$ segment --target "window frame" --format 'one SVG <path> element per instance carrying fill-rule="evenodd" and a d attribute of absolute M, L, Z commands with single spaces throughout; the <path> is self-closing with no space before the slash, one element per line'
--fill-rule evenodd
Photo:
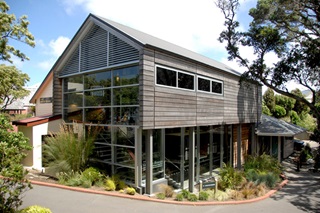
<path fill-rule="evenodd" d="M 199 75 L 197 77 L 197 92 L 200 92 L 209 94 L 213 94 L 223 96 L 224 94 L 224 82 L 221 80 L 219 80 L 212 78 Z M 208 92 L 209 91 L 200 90 L 199 87 L 199 78 L 206 80 L 209 80 L 210 82 L 210 91 Z M 221 93 L 213 92 L 212 89 L 212 82 L 220 83 L 221 85 Z"/>
<path fill-rule="evenodd" d="M 172 88 L 187 91 L 196 91 L 196 84 L 195 80 L 196 78 L 196 74 L 191 73 L 177 69 L 161 65 L 155 65 L 155 85 L 158 86 L 169 88 Z M 176 74 L 176 86 L 171 86 L 160 84 L 157 83 L 157 77 L 158 67 L 164 69 L 175 72 Z M 193 89 L 190 89 L 179 87 L 179 82 L 178 73 L 180 73 L 192 76 L 193 78 Z"/>

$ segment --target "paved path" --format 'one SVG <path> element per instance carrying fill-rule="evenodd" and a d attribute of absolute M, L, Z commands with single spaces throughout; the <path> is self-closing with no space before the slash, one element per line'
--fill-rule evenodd
<path fill-rule="evenodd" d="M 239 212 L 251 213 L 264 212 L 270 212 L 277 213 L 285 212 L 289 213 L 308 212 L 320 212 L 320 173 L 310 173 L 306 167 L 302 168 L 300 172 L 295 172 L 295 165 L 285 162 L 289 183 L 282 189 L 269 198 L 264 200 L 248 204 L 230 205 L 191 206 L 161 203 L 144 201 L 101 195 L 78 192 L 45 186 L 33 185 L 33 189 L 28 191 L 23 199 L 24 202 L 22 207 L 33 205 L 39 205 L 47 207 L 51 209 L 53 213 L 79 213 L 126 212 L 134 212 L 145 213 L 149 212 L 160 213 L 171 212 L 169 213 L 180 212 L 188 213 L 199 212 L 205 213 L 214 212 L 220 213 Z"/>

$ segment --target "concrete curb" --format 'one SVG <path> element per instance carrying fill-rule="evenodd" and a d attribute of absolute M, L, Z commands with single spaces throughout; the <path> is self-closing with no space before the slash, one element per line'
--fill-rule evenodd
<path fill-rule="evenodd" d="M 149 197 L 142 195 L 137 195 L 133 196 L 131 195 L 111 192 L 105 191 L 100 191 L 89 189 L 76 187 L 72 187 L 58 184 L 43 182 L 39 181 L 29 180 L 32 184 L 50 187 L 52 187 L 79 192 L 97 194 L 111 196 L 130 199 L 136 200 L 156 202 L 169 204 L 182 205 L 198 206 L 219 205 L 234 205 L 251 203 L 260 201 L 270 197 L 271 196 L 287 184 L 288 184 L 288 180 L 286 179 L 280 183 L 278 187 L 270 191 L 264 195 L 256 198 L 246 200 L 232 201 L 204 201 L 194 202 L 184 201 L 162 200 L 158 199 Z"/>

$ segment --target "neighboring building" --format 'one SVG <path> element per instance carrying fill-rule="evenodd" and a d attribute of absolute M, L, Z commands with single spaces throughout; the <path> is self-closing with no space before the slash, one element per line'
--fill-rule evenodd
<path fill-rule="evenodd" d="M 256 152 L 260 155 L 264 153 L 268 154 L 277 158 L 279 162 L 288 157 L 294 152 L 294 144 L 293 140 L 295 136 L 299 135 L 306 132 L 305 129 L 290 123 L 265 115 L 261 115 L 261 121 L 258 126 L 256 131 L 256 135 L 258 136 Z"/>
<path fill-rule="evenodd" d="M 34 104 L 35 106 L 35 116 L 52 115 L 52 97 L 53 91 L 52 93 L 53 85 L 53 73 L 49 72 L 40 86 L 33 95 L 29 99 L 30 103 Z"/>
<path fill-rule="evenodd" d="M 262 87 L 257 84 L 251 84 L 243 87 L 239 86 L 240 73 L 223 64 L 162 40 L 115 22 L 90 14 L 64 52 L 57 61 L 36 94 L 32 99 L 32 103 L 37 103 L 37 116 L 50 111 L 41 111 L 40 99 L 51 97 L 49 82 L 53 82 L 52 111 L 56 119 L 60 114 L 65 122 L 71 125 L 75 122 L 86 127 L 98 126 L 102 129 L 95 143 L 95 160 L 111 174 L 119 174 L 143 193 L 151 194 L 157 190 L 156 185 L 175 180 L 176 187 L 194 190 L 194 184 L 203 178 L 213 175 L 213 170 L 227 162 L 239 168 L 244 161 L 244 156 L 255 152 L 256 148 L 254 132 L 256 124 L 261 117 Z M 20 122 L 23 127 L 29 124 Z"/>
<path fill-rule="evenodd" d="M 15 100 L 14 102 L 8 105 L 7 105 L 6 109 L 2 110 L 0 110 L 11 115 L 20 114 L 33 114 L 32 107 L 36 106 L 35 105 L 29 102 L 30 98 L 34 95 L 38 87 L 38 85 L 34 85 L 36 86 L 29 87 L 25 87 L 25 89 L 30 91 L 29 95 L 28 95 L 23 98 Z"/>

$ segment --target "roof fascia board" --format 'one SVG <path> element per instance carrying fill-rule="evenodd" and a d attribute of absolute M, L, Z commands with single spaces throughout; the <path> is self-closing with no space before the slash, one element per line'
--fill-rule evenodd
<path fill-rule="evenodd" d="M 51 79 L 52 81 L 53 75 L 53 73 L 51 69 L 49 72 L 37 90 L 30 100 L 29 103 L 36 103 L 36 99 L 38 99 L 40 95 L 48 84 Z"/>

